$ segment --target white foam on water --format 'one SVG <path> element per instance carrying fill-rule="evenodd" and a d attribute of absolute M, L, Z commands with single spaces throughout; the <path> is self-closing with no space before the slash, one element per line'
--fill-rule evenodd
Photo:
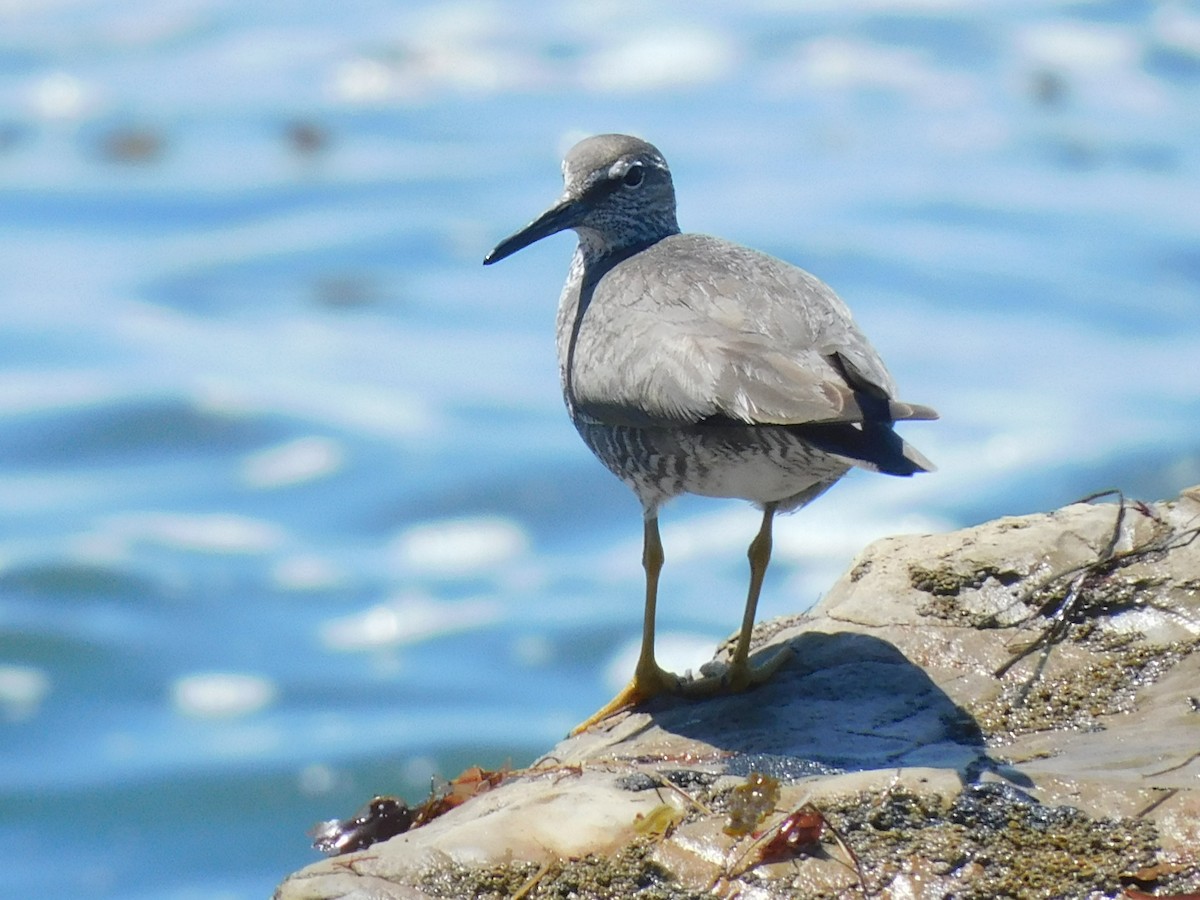
<path fill-rule="evenodd" d="M 0 414 L 18 414 L 99 404 L 116 396 L 119 392 L 119 379 L 113 377 L 113 372 L 104 370 L 38 369 L 6 370 L 4 379 L 0 383 Z"/>
<path fill-rule="evenodd" d="M 531 542 L 525 530 L 514 520 L 498 516 L 477 516 L 426 523 L 409 528 L 394 538 L 389 547 L 389 554 L 401 572 L 432 577 L 456 577 L 498 573 L 494 570 L 527 554 Z"/>
<path fill-rule="evenodd" d="M 1190 10 L 1185 3 L 1169 2 L 1158 4 L 1151 15 L 1150 24 L 1156 39 L 1165 46 L 1195 57 L 1200 57 L 1200 15 L 1193 6 Z"/>
<path fill-rule="evenodd" d="M 1140 46 L 1129 28 L 1063 19 L 1037 22 L 1021 28 L 1017 35 L 1017 45 L 1031 60 L 1042 64 L 1082 71 L 1093 70 L 1124 69 L 1137 62 Z"/>
<path fill-rule="evenodd" d="M 39 118 L 50 120 L 77 120 L 97 109 L 100 103 L 97 88 L 71 73 L 62 70 L 48 73 L 29 85 L 25 101 L 33 114 Z"/>
<path fill-rule="evenodd" d="M 964 106 L 979 96 L 975 77 L 936 65 L 919 52 L 906 48 L 886 46 L 860 39 L 837 35 L 825 35 L 809 40 L 800 46 L 793 60 L 776 69 L 770 82 L 774 90 L 799 90 L 814 91 L 882 89 L 904 94 L 934 106 L 949 107 Z"/>
<path fill-rule="evenodd" d="M 181 550 L 219 554 L 267 554 L 286 543 L 287 536 L 282 527 L 268 521 L 230 513 L 195 514 L 159 511 L 118 513 L 103 521 L 103 531 L 127 542 L 143 541 Z"/>
<path fill-rule="evenodd" d="M 1015 40 L 1015 50 L 1019 59 L 1030 67 L 1065 73 L 1070 76 L 1069 88 L 1083 94 L 1089 102 L 1099 107 L 1114 108 L 1141 116 L 1167 110 L 1169 106 L 1168 95 L 1160 81 L 1143 70 L 1141 63 L 1145 47 L 1143 41 L 1125 26 L 1065 20 L 1035 22 L 1018 30 Z"/>
<path fill-rule="evenodd" d="M 848 505 L 844 503 L 822 513 L 814 508 L 812 516 L 805 518 L 802 514 L 781 518 L 774 530 L 773 560 L 799 567 L 836 559 L 839 567 L 870 543 L 881 538 L 899 534 L 936 533 L 948 530 L 953 526 L 949 521 L 916 512 L 905 513 L 892 508 L 882 511 L 873 509 L 867 504 Z"/>
<path fill-rule="evenodd" d="M 232 718 L 250 715 L 266 708 L 277 700 L 278 688 L 271 679 L 254 674 L 226 672 L 200 672 L 178 678 L 171 687 L 171 702 L 177 712 L 188 716 L 202 718 Z"/>
<path fill-rule="evenodd" d="M 643 92 L 695 86 L 715 82 L 730 73 L 739 63 L 739 53 L 735 42 L 714 30 L 697 26 L 668 25 L 660 28 L 635 28 L 619 39 L 598 48 L 583 62 L 579 77 L 584 88 L 599 93 Z"/>
<path fill-rule="evenodd" d="M 360 57 L 344 61 L 336 69 L 327 88 L 328 93 L 335 99 L 353 105 L 383 102 L 394 98 L 401 90 L 395 83 L 394 68 L 378 58 Z"/>
<path fill-rule="evenodd" d="M 336 618 L 323 623 L 319 629 L 319 640 L 329 649 L 341 651 L 358 651 L 412 644 L 459 632 L 489 627 L 499 620 L 501 613 L 500 604 L 490 599 L 440 602 L 421 594 L 409 593 L 351 615 Z"/>
<path fill-rule="evenodd" d="M 423 104 L 440 94 L 484 95 L 536 85 L 543 69 L 536 55 L 516 42 L 511 20 L 499 7 L 485 3 L 448 3 L 401 14 L 400 20 L 389 24 L 382 49 L 369 54 L 355 54 L 337 64 L 327 84 L 327 92 L 333 99 L 355 105 L 370 105 L 387 103 Z"/>
<path fill-rule="evenodd" d="M 321 479 L 337 472 L 343 467 L 345 454 L 341 442 L 322 436 L 309 436 L 291 440 L 286 443 L 257 452 L 243 459 L 241 466 L 241 478 L 252 487 L 264 489 L 286 487 Z"/>
<path fill-rule="evenodd" d="M 204 376 L 197 380 L 197 401 L 206 408 L 243 415 L 281 413 L 344 429 L 385 437 L 406 438 L 426 436 L 437 429 L 437 419 L 428 405 L 405 390 L 347 380 L 329 380 L 299 376 L 285 364 L 279 368 L 289 374 L 263 375 L 235 378 L 224 375 Z"/>
<path fill-rule="evenodd" d="M 48 673 L 39 667 L 10 664 L 0 664 L 0 721 L 17 722 L 29 719 L 36 715 L 42 703 L 51 691 L 52 681 Z"/>
<path fill-rule="evenodd" d="M 271 565 L 270 576 L 272 581 L 279 587 L 285 590 L 298 592 L 311 591 L 326 591 L 338 588 L 346 583 L 346 575 L 336 562 L 326 557 L 314 554 L 299 554 L 283 557 Z"/>
<path fill-rule="evenodd" d="M 301 793 L 307 796 L 320 796 L 329 793 L 338 788 L 344 789 L 349 787 L 348 779 L 331 766 L 323 763 L 313 763 L 303 767 L 297 777 L 297 786 Z"/>
<path fill-rule="evenodd" d="M 543 634 L 527 634 L 514 638 L 511 642 L 509 648 L 509 657 L 520 666 L 528 668 L 542 668 L 551 663 L 555 657 L 555 643 Z"/>

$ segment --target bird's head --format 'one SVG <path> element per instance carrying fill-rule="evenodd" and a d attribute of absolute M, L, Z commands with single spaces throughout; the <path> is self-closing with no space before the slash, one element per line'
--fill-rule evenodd
<path fill-rule="evenodd" d="M 499 243 L 484 259 L 485 265 L 496 262 L 543 238 L 567 229 L 575 229 L 586 252 L 602 255 L 652 243 L 668 235 L 678 233 L 674 189 L 669 168 L 661 153 L 649 143 L 627 135 L 607 134 L 588 138 L 575 145 L 567 154 L 562 164 L 564 190 L 558 201 L 545 212 L 522 229 Z"/>

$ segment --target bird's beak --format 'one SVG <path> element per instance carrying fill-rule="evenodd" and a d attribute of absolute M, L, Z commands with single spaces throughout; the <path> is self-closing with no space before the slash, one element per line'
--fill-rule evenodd
<path fill-rule="evenodd" d="M 564 198 L 519 231 L 500 242 L 483 260 L 484 265 L 489 265 L 507 257 L 543 238 L 575 226 L 579 222 L 582 212 L 582 204 L 577 198 Z"/>

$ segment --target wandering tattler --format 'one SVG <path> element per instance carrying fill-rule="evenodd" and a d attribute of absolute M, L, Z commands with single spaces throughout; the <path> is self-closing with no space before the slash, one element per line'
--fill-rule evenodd
<path fill-rule="evenodd" d="M 592 453 L 635 492 L 643 507 L 646 593 L 641 651 L 631 683 L 577 731 L 663 692 L 703 697 L 722 690 L 742 690 L 766 680 L 786 657 L 785 651 L 754 667 L 748 659 L 756 607 L 771 551 L 773 515 L 808 504 L 854 466 L 903 477 L 934 467 L 892 430 L 896 420 L 937 418 L 932 408 L 896 401 L 893 379 L 841 300 L 815 276 L 771 256 L 714 237 L 679 232 L 672 178 L 665 159 L 654 146 L 631 136 L 608 134 L 585 139 L 570 150 L 563 163 L 564 193 L 549 210 L 494 248 L 483 263 L 492 264 L 549 235 L 573 228 L 579 240 L 560 299 L 557 320 L 557 349 L 566 409 Z M 653 657 L 657 584 L 664 558 L 658 530 L 658 510 L 667 500 L 684 493 L 750 500 L 763 509 L 762 525 L 749 547 L 750 581 L 742 624 L 729 666 L 721 673 L 684 681 L 660 668 Z"/>

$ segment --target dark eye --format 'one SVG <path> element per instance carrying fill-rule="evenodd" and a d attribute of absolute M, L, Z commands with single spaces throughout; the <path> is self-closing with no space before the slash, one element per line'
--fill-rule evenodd
<path fill-rule="evenodd" d="M 624 185 L 631 187 L 637 187 L 643 182 L 644 178 L 643 166 L 639 163 L 635 163 L 628 169 L 623 178 Z"/>

